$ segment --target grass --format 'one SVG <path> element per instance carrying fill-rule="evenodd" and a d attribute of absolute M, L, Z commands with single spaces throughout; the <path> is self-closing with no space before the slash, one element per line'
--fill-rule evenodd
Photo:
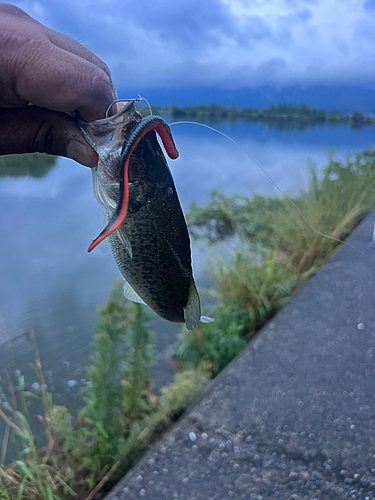
<path fill-rule="evenodd" d="M 151 442 L 186 408 L 207 382 L 208 376 L 206 367 L 202 363 L 198 370 L 189 370 L 178 374 L 172 384 L 162 389 L 160 396 L 153 394 L 150 388 L 151 378 L 149 368 L 153 360 L 152 347 L 152 334 L 148 324 L 149 318 L 144 305 L 130 303 L 123 297 L 121 282 L 117 282 L 112 289 L 107 302 L 100 312 L 87 377 L 90 383 L 84 390 L 84 404 L 77 419 L 73 419 L 66 407 L 59 405 L 47 390 L 37 350 L 34 368 L 41 388 L 40 397 L 25 390 L 22 374 L 17 374 L 17 388 L 13 387 L 8 377 L 9 406 L 0 402 L 0 417 L 5 425 L 2 448 L 0 471 L 0 500 L 69 500 L 74 498 L 88 500 L 102 496 L 134 463 L 147 449 Z M 38 410 L 38 421 L 44 432 L 44 443 L 38 443 L 30 423 L 30 405 L 36 405 Z M 4 466 L 9 439 L 15 442 L 20 450 L 18 460 Z M 0 388 L 1 394 L 5 388 Z"/>
<path fill-rule="evenodd" d="M 232 360 L 253 336 L 291 297 L 333 252 L 339 243 L 334 240 L 323 237 L 310 228 L 288 200 L 275 197 L 261 197 L 227 196 L 213 191 L 209 205 L 205 207 L 192 206 L 188 217 L 191 233 L 197 238 L 202 238 L 211 243 L 235 237 L 241 241 L 242 250 L 235 252 L 231 261 L 215 263 L 214 270 L 219 299 L 214 311 L 215 322 L 206 326 L 200 326 L 188 334 L 183 334 L 183 344 L 176 350 L 175 357 L 183 367 L 198 365 L 203 360 L 212 364 L 212 372 L 214 376 Z M 371 149 L 339 163 L 331 154 L 323 171 L 319 176 L 314 165 L 310 165 L 310 179 L 307 187 L 299 192 L 291 199 L 317 231 L 341 240 L 345 239 L 357 225 L 375 206 L 375 150 Z"/>

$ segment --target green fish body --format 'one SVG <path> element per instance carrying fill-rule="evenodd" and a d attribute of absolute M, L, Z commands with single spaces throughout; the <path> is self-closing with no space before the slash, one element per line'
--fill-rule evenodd
<path fill-rule="evenodd" d="M 188 330 L 197 326 L 201 319 L 200 301 L 193 277 L 191 261 L 190 239 L 172 176 L 163 153 L 157 141 L 155 132 L 151 130 L 139 141 L 130 158 L 128 169 L 128 205 L 126 217 L 120 228 L 108 237 L 111 250 L 117 265 L 125 281 L 124 292 L 126 297 L 133 301 L 145 303 L 161 317 L 172 322 L 185 323 Z M 120 195 L 120 154 L 101 146 L 96 148 L 100 159 L 98 166 L 92 170 L 94 195 L 103 210 L 105 226 L 113 217 Z M 98 146 L 93 139 L 89 140 L 87 130 L 83 130 L 92 147 Z"/>

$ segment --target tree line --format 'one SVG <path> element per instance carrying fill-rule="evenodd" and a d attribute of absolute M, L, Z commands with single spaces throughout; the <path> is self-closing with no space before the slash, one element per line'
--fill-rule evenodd
<path fill-rule="evenodd" d="M 179 107 L 176 103 L 169 106 L 153 106 L 153 110 L 154 114 L 171 117 L 173 119 L 179 120 L 188 118 L 198 121 L 224 121 L 222 120 L 235 121 L 239 120 L 245 122 L 254 121 L 277 122 L 307 124 L 346 124 L 358 129 L 363 126 L 375 125 L 375 117 L 365 115 L 357 111 L 350 114 L 341 114 L 335 111 L 328 112 L 314 108 L 310 108 L 307 104 L 279 103 L 280 104 L 271 104 L 269 107 L 261 109 L 251 108 L 239 108 L 235 105 L 228 107 L 219 104 L 188 106 Z M 144 110 L 146 115 L 146 107 Z"/>

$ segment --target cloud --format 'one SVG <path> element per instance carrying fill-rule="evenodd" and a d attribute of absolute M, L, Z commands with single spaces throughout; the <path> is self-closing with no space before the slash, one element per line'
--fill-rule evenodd
<path fill-rule="evenodd" d="M 366 0 L 362 5 L 356 0 L 241 0 L 186 0 L 182 2 L 138 0 L 66 0 L 63 4 L 58 0 L 24 0 L 15 3 L 42 23 L 79 41 L 93 51 L 109 65 L 118 89 L 153 88 L 196 85 L 235 88 L 271 83 L 276 79 L 282 84 L 311 83 L 369 83 L 375 80 L 373 37 L 375 30 L 375 18 L 367 14 L 375 11 L 375 0 Z"/>
<path fill-rule="evenodd" d="M 297 17 L 302 21 L 306 21 L 312 17 L 312 13 L 310 9 L 306 8 L 303 8 L 296 12 Z"/>
<path fill-rule="evenodd" d="M 258 66 L 257 71 L 261 79 L 264 78 L 270 78 L 271 80 L 275 80 L 279 78 L 287 70 L 287 65 L 285 61 L 281 58 L 275 58 L 270 60 L 269 60 L 262 63 Z M 268 80 L 267 83 L 271 83 Z"/>
<path fill-rule="evenodd" d="M 375 0 L 366 0 L 364 3 L 364 8 L 370 10 L 375 10 Z"/>
<path fill-rule="evenodd" d="M 213 44 L 220 43 L 223 36 L 236 37 L 236 24 L 234 18 L 223 3 L 219 0 L 192 0 L 181 2 L 170 2 L 170 0 L 162 0 L 158 2 L 151 2 L 148 0 L 139 0 L 136 5 L 137 10 L 133 10 L 132 22 L 135 23 L 139 22 L 139 16 L 134 12 L 142 12 L 142 27 L 157 35 L 162 40 L 180 45 L 184 47 L 201 46 L 205 44 Z M 127 11 L 129 6 L 126 5 L 122 8 Z"/>

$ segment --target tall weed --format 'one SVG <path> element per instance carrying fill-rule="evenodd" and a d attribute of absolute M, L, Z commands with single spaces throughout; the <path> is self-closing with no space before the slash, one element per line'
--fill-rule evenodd
<path fill-rule="evenodd" d="M 198 364 L 203 360 L 212 362 L 212 372 L 215 376 L 244 346 L 249 339 L 289 300 L 292 295 L 321 265 L 338 245 L 337 241 L 323 237 L 309 227 L 295 208 L 288 200 L 277 197 L 246 196 L 229 196 L 213 191 L 211 195 L 210 203 L 204 208 L 193 205 L 188 215 L 188 221 L 194 237 L 204 239 L 209 244 L 235 237 L 241 241 L 243 249 L 236 252 L 230 261 L 215 263 L 213 272 L 220 298 L 214 311 L 215 323 L 205 326 L 200 326 L 192 332 L 183 335 L 183 344 L 177 349 L 175 356 L 180 362 Z M 336 161 L 332 153 L 325 169 L 319 175 L 315 166 L 311 163 L 309 185 L 291 198 L 312 226 L 319 232 L 341 240 L 346 238 L 375 205 L 375 149 L 371 149 L 343 162 Z"/>
<path fill-rule="evenodd" d="M 87 377 L 89 383 L 84 392 L 84 405 L 79 413 L 78 419 L 74 420 L 66 407 L 56 404 L 56 400 L 46 389 L 38 353 L 36 349 L 35 369 L 40 388 L 40 395 L 26 391 L 22 374 L 17 377 L 17 390 L 9 383 L 12 405 L 0 407 L 0 417 L 4 422 L 11 439 L 16 441 L 20 450 L 18 459 L 7 466 L 0 466 L 0 500 L 72 500 L 91 500 L 108 484 L 112 484 L 133 465 L 159 433 L 184 410 L 205 384 L 208 375 L 202 366 L 196 371 L 179 374 L 170 386 L 163 388 L 161 396 L 153 395 L 150 389 L 151 380 L 150 365 L 153 360 L 152 344 L 154 339 L 149 326 L 149 316 L 144 306 L 132 303 L 125 299 L 122 292 L 122 279 L 114 285 L 105 306 L 100 310 Z M 30 424 L 31 404 L 37 404 L 41 411 L 38 420 L 43 428 L 45 445 L 38 444 Z M 8 437 L 4 434 L 1 457 L 5 457 Z"/>

